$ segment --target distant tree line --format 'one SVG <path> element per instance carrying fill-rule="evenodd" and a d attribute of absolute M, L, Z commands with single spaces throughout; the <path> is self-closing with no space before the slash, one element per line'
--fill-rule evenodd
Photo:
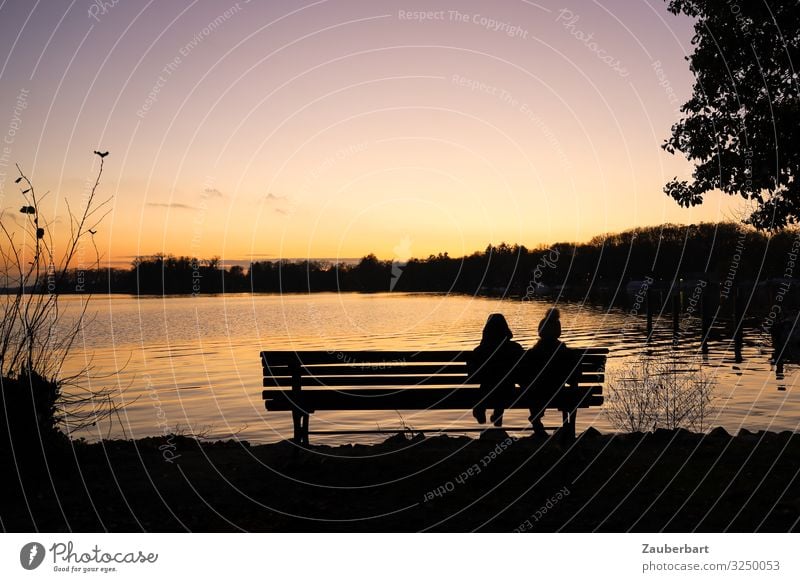
<path fill-rule="evenodd" d="M 487 246 L 483 251 L 456 258 L 444 253 L 402 262 L 379 259 L 371 253 L 355 264 L 318 261 L 257 261 L 245 266 L 223 267 L 218 257 L 207 259 L 159 254 L 135 259 L 130 268 L 71 272 L 63 285 L 63 292 L 152 294 L 197 294 L 232 292 L 267 292 L 271 293 L 341 291 L 370 292 L 439 292 L 508 294 L 517 296 L 553 292 L 591 297 L 616 295 L 623 291 L 629 282 L 650 278 L 663 287 L 681 279 L 703 279 L 729 286 L 795 276 L 794 267 L 800 242 L 800 230 L 787 230 L 771 235 L 734 223 L 703 223 L 698 225 L 666 225 L 633 229 L 618 233 L 598 236 L 583 244 L 562 243 L 530 249 L 519 245 L 500 244 Z"/>

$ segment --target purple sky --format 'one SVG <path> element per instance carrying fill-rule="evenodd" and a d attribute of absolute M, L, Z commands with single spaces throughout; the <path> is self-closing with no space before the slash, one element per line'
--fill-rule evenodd
<path fill-rule="evenodd" d="M 667 179 L 689 173 L 688 163 L 659 149 L 692 85 L 685 56 L 691 49 L 691 20 L 667 13 L 663 0 L 544 2 L 220 2 L 66 1 L 0 0 L 0 132 L 4 139 L 0 168 L 1 207 L 13 210 L 20 200 L 14 182 L 13 162 L 21 163 L 40 189 L 52 191 L 50 212 L 63 216 L 65 198 L 78 200 L 95 168 L 92 149 L 110 149 L 103 188 L 115 207 L 97 238 L 111 260 L 162 251 L 239 260 L 252 256 L 355 257 L 372 251 L 384 258 L 447 251 L 456 256 L 505 240 L 533 246 L 561 240 L 585 240 L 596 234 L 642 225 L 731 218 L 739 203 L 724 196 L 710 196 L 702 208 L 680 209 L 660 191 Z"/>

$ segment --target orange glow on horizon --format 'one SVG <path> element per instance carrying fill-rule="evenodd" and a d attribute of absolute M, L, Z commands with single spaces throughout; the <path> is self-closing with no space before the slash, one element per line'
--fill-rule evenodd
<path fill-rule="evenodd" d="M 134 6 L 121 3 L 91 21 L 70 12 L 45 48 L 53 24 L 43 11 L 9 10 L 3 26 L 30 26 L 2 78 L 10 104 L 25 92 L 7 132 L 0 181 L 5 208 L 19 203 L 11 177 L 12 161 L 19 161 L 41 191 L 51 190 L 48 208 L 57 228 L 66 228 L 64 199 L 76 205 L 93 174 L 92 149 L 111 150 L 99 195 L 113 195 L 113 212 L 100 227 L 96 241 L 105 261 L 120 266 L 136 256 L 162 252 L 245 262 L 252 258 L 357 258 L 372 252 L 383 259 L 444 253 L 460 257 L 502 242 L 533 247 L 560 242 L 583 242 L 598 234 L 644 225 L 729 220 L 740 202 L 725 196 L 709 197 L 702 206 L 683 210 L 661 192 L 664 184 L 675 176 L 688 176 L 692 166 L 660 149 L 693 83 L 684 58 L 691 49 L 691 21 L 668 14 L 666 8 L 615 0 L 602 7 L 588 1 L 570 10 L 570 19 L 556 9 L 524 3 L 488 7 L 477 0 L 460 4 L 458 13 L 482 17 L 450 18 L 449 6 L 425 6 L 425 10 L 443 10 L 444 18 L 420 22 L 412 5 L 402 11 L 388 2 L 313 5 L 290 15 L 275 4 L 243 3 L 227 12 L 208 2 L 184 12 L 176 6 L 160 6 L 158 19 L 142 16 Z M 599 47 L 618 64 L 610 67 L 598 54 Z M 495 30 L 483 24 L 489 18 L 504 25 Z M 580 40 L 591 32 L 594 45 Z"/>

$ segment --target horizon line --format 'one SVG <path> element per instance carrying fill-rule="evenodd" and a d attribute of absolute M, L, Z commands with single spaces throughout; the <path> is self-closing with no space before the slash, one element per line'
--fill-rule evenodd
<path fill-rule="evenodd" d="M 431 256 L 447 255 L 451 258 L 465 258 L 477 253 L 485 252 L 487 247 L 497 247 L 502 245 L 525 248 L 529 251 L 546 250 L 555 245 L 580 245 L 589 244 L 599 237 L 610 237 L 632 232 L 638 230 L 649 230 L 665 229 L 669 227 L 686 228 L 708 225 L 722 226 L 728 225 L 754 232 L 762 232 L 765 236 L 769 236 L 768 232 L 760 231 L 751 225 L 741 222 L 727 220 L 723 221 L 702 221 L 690 223 L 667 222 L 654 225 L 636 226 L 617 231 L 607 231 L 594 235 L 583 241 L 557 241 L 549 243 L 540 243 L 534 246 L 504 241 L 497 243 L 487 243 L 484 247 L 459 256 L 451 255 L 446 250 L 419 256 L 401 258 L 396 256 L 389 258 L 378 257 L 372 250 L 357 257 L 304 257 L 300 256 L 284 257 L 268 254 L 254 254 L 249 258 L 224 259 L 212 253 L 209 257 L 204 257 L 159 251 L 147 254 L 129 255 L 124 255 L 118 259 L 105 261 L 105 268 L 113 268 L 121 266 L 130 266 L 132 260 L 136 258 L 150 258 L 161 254 L 174 257 L 187 257 L 202 260 L 214 257 L 219 258 L 219 264 L 224 267 L 240 266 L 245 267 L 254 262 L 276 262 L 280 261 L 303 262 L 319 262 L 356 264 L 366 257 L 373 256 L 380 261 L 392 261 L 407 262 L 413 260 L 424 260 Z M 782 231 L 792 231 L 800 229 L 800 225 L 787 225 Z"/>

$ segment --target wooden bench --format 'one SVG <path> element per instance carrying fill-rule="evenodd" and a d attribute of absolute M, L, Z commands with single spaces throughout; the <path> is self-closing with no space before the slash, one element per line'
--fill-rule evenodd
<path fill-rule="evenodd" d="M 472 410 L 480 401 L 478 386 L 467 374 L 466 358 L 471 351 L 263 351 L 261 355 L 264 377 L 262 394 L 267 411 L 291 411 L 293 416 L 294 442 L 308 444 L 309 434 L 325 434 L 356 431 L 309 431 L 309 416 L 317 411 L 412 410 Z M 599 406 L 603 403 L 602 386 L 608 350 L 604 348 L 579 348 L 574 351 L 580 356 L 576 386 L 565 387 L 548 403 L 547 408 L 561 410 L 565 435 L 574 437 L 577 409 Z M 504 406 L 510 409 L 527 409 L 527 403 L 518 398 Z"/>

